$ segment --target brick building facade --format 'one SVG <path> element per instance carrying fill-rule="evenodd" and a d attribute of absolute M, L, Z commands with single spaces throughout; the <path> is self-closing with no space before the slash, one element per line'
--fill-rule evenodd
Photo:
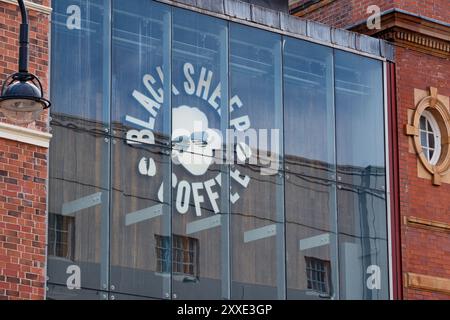
<path fill-rule="evenodd" d="M 438 93 L 442 96 L 441 100 L 446 101 L 450 95 L 450 0 L 413 1 L 407 0 L 334 0 L 310 1 L 295 1 L 291 8 L 292 14 L 307 19 L 312 19 L 326 24 L 359 32 L 391 41 L 396 45 L 396 75 L 398 158 L 398 163 L 393 166 L 399 177 L 399 201 L 401 248 L 401 268 L 403 276 L 398 278 L 402 289 L 398 293 L 398 298 L 411 299 L 448 299 L 450 292 L 450 262 L 449 258 L 450 236 L 450 185 L 445 183 L 435 186 L 421 174 L 421 165 L 418 160 L 410 138 L 405 134 L 405 125 L 409 123 L 411 114 L 416 107 L 418 90 L 429 93 L 430 87 L 436 88 Z M 377 5 L 381 10 L 381 29 L 370 30 L 365 22 L 373 12 L 367 10 L 370 5 Z"/>
<path fill-rule="evenodd" d="M 346 28 L 366 21 L 369 15 L 367 9 L 372 5 L 378 6 L 382 12 L 392 9 L 398 9 L 407 11 L 421 16 L 438 20 L 445 22 L 450 22 L 448 11 L 449 4 L 447 0 L 426 0 L 422 1 L 400 0 L 321 0 L 317 1 L 305 0 L 291 1 L 290 11 L 296 16 L 322 22 L 326 24 L 341 28 Z"/>
<path fill-rule="evenodd" d="M 45 295 L 46 245 L 47 223 L 46 211 L 47 195 L 47 157 L 49 136 L 48 131 L 48 113 L 42 114 L 40 119 L 26 127 L 16 127 L 0 113 L 0 268 L 0 299 L 43 299 Z M 30 49 L 29 64 L 30 70 L 40 78 L 47 93 L 48 85 L 49 57 L 49 21 L 50 15 L 49 0 L 36 0 L 28 2 L 30 25 Z M 18 35 L 20 16 L 16 1 L 0 1 L 0 85 L 10 75 L 18 71 Z"/>

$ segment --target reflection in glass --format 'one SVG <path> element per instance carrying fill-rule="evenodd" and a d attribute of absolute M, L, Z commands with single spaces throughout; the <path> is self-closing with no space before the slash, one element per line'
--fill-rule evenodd
<path fill-rule="evenodd" d="M 58 126 L 53 126 L 53 134 L 55 139 L 51 140 L 50 153 L 51 162 L 59 165 L 50 165 L 49 194 L 53 196 L 49 197 L 48 246 L 48 271 L 49 283 L 65 285 L 71 273 L 66 273 L 70 266 L 76 266 L 80 268 L 81 274 L 81 284 L 82 288 L 101 289 L 107 275 L 107 266 L 105 260 L 108 254 L 101 236 L 104 227 L 108 222 L 104 214 L 108 212 L 109 208 L 108 200 L 109 196 L 108 166 L 109 145 L 102 136 L 89 132 L 69 129 Z"/>
<path fill-rule="evenodd" d="M 170 279 L 170 269 L 161 269 L 159 259 L 161 258 L 157 249 L 161 244 L 158 237 L 168 236 L 167 228 L 164 221 L 164 205 L 159 199 L 158 195 L 161 183 L 166 180 L 163 174 L 165 167 L 169 165 L 169 159 L 165 154 L 165 150 L 155 146 L 141 145 L 129 145 L 126 140 L 116 139 L 113 146 L 112 207 L 111 242 L 111 282 L 119 292 L 151 297 L 163 298 L 166 292 L 165 281 Z M 150 175 L 139 173 L 137 165 L 143 159 L 151 159 L 154 166 L 154 174 Z"/>
<path fill-rule="evenodd" d="M 258 134 L 257 143 L 245 142 L 249 143 L 252 157 L 256 162 L 231 166 L 231 241 L 232 263 L 232 299 L 281 299 L 285 297 L 284 252 L 284 214 L 283 183 L 280 175 L 282 146 L 281 71 L 281 42 L 280 36 L 236 24 L 230 24 L 230 87 L 231 93 L 230 124 L 232 128 L 245 133 L 255 129 Z M 233 104 L 233 100 L 240 103 Z"/>
<path fill-rule="evenodd" d="M 97 129 L 101 131 L 109 126 L 109 111 L 104 102 L 108 94 L 103 87 L 109 81 L 107 72 L 109 49 L 107 35 L 109 8 L 107 0 L 96 1 L 90 0 L 85 1 L 75 0 L 59 0 L 53 2 L 52 26 L 51 87 L 51 98 L 52 102 L 51 117 L 61 123 L 72 127 L 90 129 Z"/>
<path fill-rule="evenodd" d="M 341 299 L 388 299 L 388 288 L 387 227 L 386 214 L 386 197 L 384 192 L 347 185 L 340 185 L 337 193 L 339 222 L 339 251 L 340 283 Z"/>
<path fill-rule="evenodd" d="M 335 188 L 335 184 L 326 180 L 289 173 L 286 177 L 286 235 L 288 299 L 326 299 L 337 298 L 337 260 Z M 322 277 L 321 280 L 316 277 L 319 273 Z"/>
<path fill-rule="evenodd" d="M 336 142 L 338 173 L 338 178 L 343 182 L 356 185 L 379 189 L 384 189 L 386 182 L 385 166 L 384 125 L 383 90 L 382 62 L 342 51 L 335 50 L 336 102 Z M 366 181 L 370 185 L 363 185 Z"/>
<path fill-rule="evenodd" d="M 74 238 L 75 234 L 75 218 L 70 216 L 65 216 L 57 214 L 50 213 L 48 219 L 48 249 L 47 254 L 50 256 L 63 258 L 69 260 L 74 260 L 75 244 Z"/>
<path fill-rule="evenodd" d="M 164 126 L 165 111 L 163 106 L 164 102 L 164 75 L 168 74 L 169 70 L 164 70 L 164 53 L 168 44 L 165 39 L 170 31 L 170 16 L 167 7 L 157 4 L 152 1 L 132 0 L 128 1 L 114 1 L 113 14 L 114 21 L 113 30 L 113 89 L 112 102 L 114 106 L 112 110 L 113 135 L 123 138 L 138 140 L 150 131 L 155 144 L 167 146 L 167 137 L 168 133 Z"/>
<path fill-rule="evenodd" d="M 330 48 L 287 37 L 284 48 L 284 93 L 285 163 L 286 171 L 301 174 L 329 179 L 333 179 L 335 167 L 335 156 L 334 152 L 335 144 L 335 133 L 334 100 L 333 55 L 333 50 Z"/>
<path fill-rule="evenodd" d="M 141 296 L 159 298 L 166 298 L 170 296 L 170 268 L 161 268 L 159 250 L 161 243 L 158 237 L 170 237 L 170 216 L 168 203 L 163 194 L 163 185 L 170 186 L 170 174 L 166 173 L 170 165 L 167 142 L 168 131 L 166 123 L 169 115 L 168 101 L 164 101 L 164 92 L 170 68 L 163 56 L 169 56 L 170 9 L 166 6 L 150 1 L 113 1 L 113 88 L 112 104 L 113 132 L 114 136 L 111 161 L 112 187 L 110 239 L 111 243 L 110 264 L 111 275 L 110 281 L 116 292 Z"/>
<path fill-rule="evenodd" d="M 49 298 L 158 299 L 248 299 L 383 299 L 388 297 L 387 227 L 386 210 L 382 62 L 342 51 L 147 0 L 103 1 L 54 0 L 52 56 L 53 141 L 50 150 L 50 175 L 48 241 Z M 431 158 L 439 145 L 427 121 L 421 119 L 422 138 Z M 81 290 L 67 289 L 68 272 L 78 267 L 81 271 Z M 236 131 L 229 141 L 222 139 L 227 128 Z M 230 164 L 221 164 L 227 150 L 233 158 Z M 78 11 L 81 18 L 79 26 L 69 17 Z"/>
<path fill-rule="evenodd" d="M 337 297 L 337 266 L 335 184 L 326 179 L 334 179 L 335 170 L 334 103 L 333 50 L 330 48 L 287 37 L 284 48 L 284 111 L 286 184 L 285 189 L 286 217 L 287 282 L 289 299 L 328 299 Z"/>
<path fill-rule="evenodd" d="M 306 266 L 307 282 L 307 288 L 313 291 L 326 296 L 330 296 L 331 292 L 331 265 L 329 260 L 323 260 L 311 257 L 305 257 Z"/>
<path fill-rule="evenodd" d="M 173 13 L 172 70 L 172 171 L 173 175 L 172 204 L 172 271 L 173 289 L 181 299 L 214 299 L 227 298 L 223 290 L 228 284 L 223 279 L 223 271 L 227 269 L 227 257 L 222 254 L 228 244 L 225 240 L 228 232 L 225 222 L 227 211 L 222 205 L 222 175 L 223 165 L 216 163 L 220 156 L 222 147 L 221 134 L 224 128 L 222 116 L 227 117 L 223 107 L 224 103 L 221 96 L 222 88 L 226 89 L 227 75 L 227 23 L 221 20 L 195 14 L 189 11 L 175 9 Z"/>

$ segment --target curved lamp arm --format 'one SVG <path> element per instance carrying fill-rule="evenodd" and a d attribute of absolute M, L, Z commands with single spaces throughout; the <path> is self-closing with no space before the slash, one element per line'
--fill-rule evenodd
<path fill-rule="evenodd" d="M 22 22 L 20 26 L 20 36 L 19 41 L 20 45 L 19 50 L 19 72 L 28 73 L 28 46 L 29 42 L 28 25 L 28 16 L 25 4 L 23 0 L 18 0 L 18 4 L 20 9 L 21 14 Z"/>

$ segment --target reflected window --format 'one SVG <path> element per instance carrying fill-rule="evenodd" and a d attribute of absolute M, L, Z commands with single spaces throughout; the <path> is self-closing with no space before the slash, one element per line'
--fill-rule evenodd
<path fill-rule="evenodd" d="M 172 266 L 174 274 L 187 275 L 197 278 L 199 276 L 198 259 L 199 261 L 198 253 L 199 243 L 198 239 L 177 235 L 173 235 L 173 243 Z M 156 235 L 157 271 L 160 272 L 166 273 L 170 272 L 169 266 L 170 266 L 170 236 L 164 236 Z"/>
<path fill-rule="evenodd" d="M 67 259 L 72 260 L 74 259 L 74 246 L 75 224 L 74 217 L 72 217 L 54 214 L 49 214 L 49 219 L 48 234 L 49 240 L 48 251 L 48 255 Z"/>
<path fill-rule="evenodd" d="M 323 294 L 330 295 L 331 292 L 330 287 L 331 280 L 330 273 L 331 266 L 330 261 L 323 260 L 310 257 L 305 257 L 307 278 L 307 285 L 309 289 L 316 291 Z"/>
<path fill-rule="evenodd" d="M 168 273 L 170 272 L 170 238 L 169 236 L 165 236 L 155 235 L 156 241 L 156 245 L 157 267 L 157 272 Z"/>
<path fill-rule="evenodd" d="M 198 249 L 199 245 L 197 239 L 181 236 L 176 236 L 176 234 L 173 238 L 173 272 L 176 273 L 189 275 L 194 277 L 198 277 Z"/>

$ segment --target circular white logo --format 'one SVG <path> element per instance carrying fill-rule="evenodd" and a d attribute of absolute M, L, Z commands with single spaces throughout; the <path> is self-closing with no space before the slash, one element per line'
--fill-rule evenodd
<path fill-rule="evenodd" d="M 205 179 L 204 177 L 213 163 L 219 163 L 224 161 L 223 157 L 217 156 L 217 151 L 221 152 L 225 142 L 221 131 L 210 127 L 210 120 L 206 114 L 221 118 L 220 105 L 221 86 L 219 82 L 213 90 L 211 86 L 214 75 L 212 71 L 202 67 L 198 70 L 190 63 L 185 63 L 182 70 L 184 78 L 181 91 L 173 85 L 171 93 L 175 96 L 196 96 L 201 106 L 182 105 L 172 108 L 171 158 L 173 163 L 182 167 L 190 176 L 189 181 L 180 179 L 172 173 L 172 181 L 173 195 L 176 202 L 176 210 L 181 214 L 187 213 L 190 203 L 194 203 L 196 216 L 202 216 L 202 204 L 208 200 L 215 214 L 220 212 L 218 201 L 222 178 L 220 173 L 213 179 Z M 149 112 L 149 121 L 144 121 L 128 115 L 124 118 L 127 122 L 139 127 L 140 129 L 130 129 L 127 133 L 127 143 L 131 145 L 142 144 L 155 144 L 154 130 L 157 118 L 162 109 L 164 97 L 162 67 L 156 67 L 156 77 L 150 74 L 144 75 L 143 82 L 148 92 L 144 93 L 135 90 L 132 95 L 138 103 Z M 149 178 L 155 178 L 158 169 L 153 158 L 142 157 L 137 165 L 138 173 Z M 231 144 L 235 147 L 232 158 L 224 160 L 234 162 L 234 152 L 239 162 L 243 163 L 252 157 L 252 148 L 243 141 Z M 245 135 L 246 131 L 250 129 L 250 118 L 245 115 L 234 118 L 230 115 L 230 126 L 228 130 Z M 248 187 L 250 179 L 235 168 L 230 171 L 231 178 L 244 188 Z M 230 114 L 244 106 L 237 94 L 231 98 L 229 108 Z M 233 204 L 240 199 L 239 191 L 231 189 L 230 200 Z M 163 190 L 164 182 L 154 182 L 160 184 L 158 195 L 159 201 L 163 202 L 164 198 Z M 212 109 L 213 112 L 205 112 L 205 108 Z"/>

